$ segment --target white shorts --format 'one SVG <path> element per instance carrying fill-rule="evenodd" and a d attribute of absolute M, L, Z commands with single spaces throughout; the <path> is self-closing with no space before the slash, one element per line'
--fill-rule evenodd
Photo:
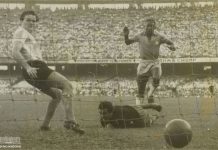
<path fill-rule="evenodd" d="M 162 74 L 161 64 L 158 59 L 156 60 L 140 60 L 139 64 L 137 68 L 137 76 L 140 75 L 146 75 L 150 76 L 152 75 L 153 77 L 160 78 Z"/>

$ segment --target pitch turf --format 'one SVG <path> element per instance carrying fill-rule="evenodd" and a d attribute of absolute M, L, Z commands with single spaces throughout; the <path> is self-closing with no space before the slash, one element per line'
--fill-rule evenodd
<path fill-rule="evenodd" d="M 188 150 L 217 150 L 218 144 L 218 121 L 216 104 L 218 104 L 218 101 L 210 98 L 197 98 L 193 97 L 185 98 L 169 98 L 155 99 L 163 106 L 162 117 L 157 120 L 152 127 L 140 129 L 105 129 L 101 128 L 98 118 L 99 118 L 97 109 L 99 101 L 104 100 L 110 100 L 118 104 L 134 104 L 134 97 L 123 97 L 119 98 L 109 97 L 76 97 L 74 104 L 75 113 L 78 121 L 86 131 L 86 134 L 82 136 L 76 134 L 72 131 L 65 130 L 62 126 L 62 122 L 64 114 L 62 106 L 59 106 L 51 123 L 52 130 L 47 132 L 41 132 L 38 130 L 45 113 L 49 98 L 45 96 L 41 96 L 13 95 L 14 100 L 12 102 L 12 97 L 7 95 L 6 96 L 2 95 L 0 98 L 0 137 L 21 137 L 21 149 L 30 150 L 87 150 L 125 150 L 129 149 L 133 150 L 150 150 L 173 149 L 166 146 L 163 136 L 163 130 L 166 123 L 168 121 L 175 118 L 182 118 L 188 121 L 192 125 L 193 133 L 193 138 L 190 144 L 183 149 Z"/>

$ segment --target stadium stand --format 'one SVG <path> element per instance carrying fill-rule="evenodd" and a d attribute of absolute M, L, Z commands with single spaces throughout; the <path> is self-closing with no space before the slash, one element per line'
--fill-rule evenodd
<path fill-rule="evenodd" d="M 217 35 L 218 30 L 217 21 L 217 6 L 215 5 L 211 6 L 207 5 L 205 6 L 190 6 L 166 7 L 157 9 L 153 8 L 146 8 L 138 10 L 134 9 L 129 10 L 113 9 L 93 9 L 85 10 L 65 9 L 67 10 L 59 9 L 53 11 L 49 9 L 37 9 L 40 17 L 40 21 L 38 25 L 37 35 L 38 39 L 41 43 L 44 57 L 48 60 L 92 59 L 133 59 L 138 58 L 137 44 L 130 46 L 126 46 L 123 41 L 122 30 L 125 25 L 128 25 L 130 29 L 130 36 L 133 36 L 143 30 L 143 26 L 145 19 L 152 16 L 158 21 L 157 25 L 159 30 L 173 40 L 178 48 L 176 54 L 169 51 L 163 46 L 161 49 L 161 57 L 175 57 L 179 58 L 188 57 L 217 57 Z M 0 28 L 1 35 L 0 36 L 0 52 L 2 53 L 2 57 L 10 56 L 11 50 L 11 46 L 10 46 L 12 34 L 13 32 L 19 24 L 19 16 L 23 10 L 18 8 L 10 10 L 1 8 L 0 13 L 3 14 L 0 18 L 1 23 Z"/>
<path fill-rule="evenodd" d="M 163 77 L 161 81 L 160 86 L 155 94 L 156 97 L 171 97 L 175 96 L 188 97 L 192 96 L 205 97 L 209 97 L 211 94 L 209 88 L 211 85 L 215 87 L 215 94 L 218 94 L 218 92 L 216 89 L 218 89 L 218 79 L 216 78 L 189 77 L 182 77 L 176 76 L 178 77 Z M 74 94 L 82 96 L 113 96 L 117 97 L 122 96 L 132 96 L 136 95 L 137 86 L 134 79 L 126 78 L 121 78 L 114 80 L 114 79 L 104 82 L 100 82 L 89 78 L 79 81 L 71 81 L 74 88 Z M 13 87 L 8 86 L 9 84 L 9 80 L 0 80 L 1 89 L 0 92 L 2 94 L 13 94 L 32 95 L 36 94 L 41 95 L 41 93 L 37 90 L 32 87 L 25 82 L 24 81 Z M 150 87 L 148 85 L 147 89 Z"/>

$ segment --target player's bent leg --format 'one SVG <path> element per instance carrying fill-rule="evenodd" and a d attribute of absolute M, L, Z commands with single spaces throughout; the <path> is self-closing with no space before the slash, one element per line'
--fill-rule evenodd
<path fill-rule="evenodd" d="M 151 127 L 152 123 L 153 123 L 152 120 L 151 116 L 148 112 L 145 116 L 145 126 L 147 127 Z"/>
<path fill-rule="evenodd" d="M 155 89 L 159 86 L 160 80 L 159 78 L 153 78 L 153 80 L 152 84 Z"/>
<path fill-rule="evenodd" d="M 148 81 L 148 76 L 142 75 L 137 75 L 137 79 L 138 93 L 136 97 L 136 105 L 139 105 L 143 103 L 144 102 L 144 98 L 145 88 Z"/>
<path fill-rule="evenodd" d="M 140 105 L 143 104 L 144 100 L 144 97 L 140 97 L 136 96 L 136 105 Z"/>
<path fill-rule="evenodd" d="M 84 132 L 84 130 L 80 128 L 76 121 L 75 117 L 73 113 L 72 103 L 73 93 L 72 95 L 73 89 L 71 82 L 65 77 L 59 73 L 57 72 L 52 72 L 48 78 L 48 81 L 49 79 L 51 85 L 58 88 L 62 90 L 62 96 L 63 96 L 62 100 L 65 110 L 65 120 L 64 127 L 67 129 L 71 129 L 80 134 L 83 134 Z"/>
<path fill-rule="evenodd" d="M 153 78 L 153 80 L 152 84 L 149 89 L 148 94 L 148 103 L 154 103 L 154 99 L 153 94 L 156 89 L 159 85 L 160 79 L 156 78 Z"/>
<path fill-rule="evenodd" d="M 50 86 L 57 88 L 62 90 L 63 100 L 62 98 L 65 109 L 66 116 L 66 120 L 74 120 L 74 117 L 72 111 L 72 86 L 69 80 L 65 77 L 59 73 L 57 72 L 52 72 L 48 78 L 48 79 Z"/>
<path fill-rule="evenodd" d="M 44 131 L 49 130 L 50 130 L 49 125 L 52 118 L 54 114 L 56 109 L 62 98 L 62 91 L 60 89 L 54 88 L 50 88 L 50 89 L 42 91 L 44 93 L 52 97 L 52 99 L 49 103 L 47 108 L 47 112 L 46 113 L 45 118 L 41 127 L 40 126 L 40 130 Z"/>
<path fill-rule="evenodd" d="M 148 92 L 148 103 L 154 103 L 154 99 L 153 94 L 159 85 L 160 81 L 160 79 L 162 72 L 161 67 L 160 65 L 156 65 L 158 66 L 154 66 L 151 70 L 152 76 L 153 81 L 152 79 L 152 83 Z"/>
<path fill-rule="evenodd" d="M 62 90 L 64 94 L 68 94 L 71 95 L 72 91 L 71 92 L 72 88 L 72 85 L 68 79 L 64 76 L 59 73 L 54 71 L 54 72 L 51 73 L 48 77 L 48 82 L 49 86 L 57 88 Z"/>

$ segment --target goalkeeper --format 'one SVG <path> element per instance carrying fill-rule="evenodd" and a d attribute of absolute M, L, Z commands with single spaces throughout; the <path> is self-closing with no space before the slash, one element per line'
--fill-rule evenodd
<path fill-rule="evenodd" d="M 113 104 L 111 102 L 107 101 L 101 101 L 98 108 L 99 109 L 100 119 L 101 125 L 104 127 L 123 128 L 137 128 L 150 127 L 154 121 L 159 117 L 155 115 L 151 115 L 148 113 L 149 109 L 152 109 L 158 111 L 156 112 L 160 112 L 162 109 L 161 105 L 155 104 L 154 103 L 150 104 L 143 105 L 137 106 L 139 105 L 134 106 L 124 105 L 123 106 L 119 105 L 113 106 Z"/>

